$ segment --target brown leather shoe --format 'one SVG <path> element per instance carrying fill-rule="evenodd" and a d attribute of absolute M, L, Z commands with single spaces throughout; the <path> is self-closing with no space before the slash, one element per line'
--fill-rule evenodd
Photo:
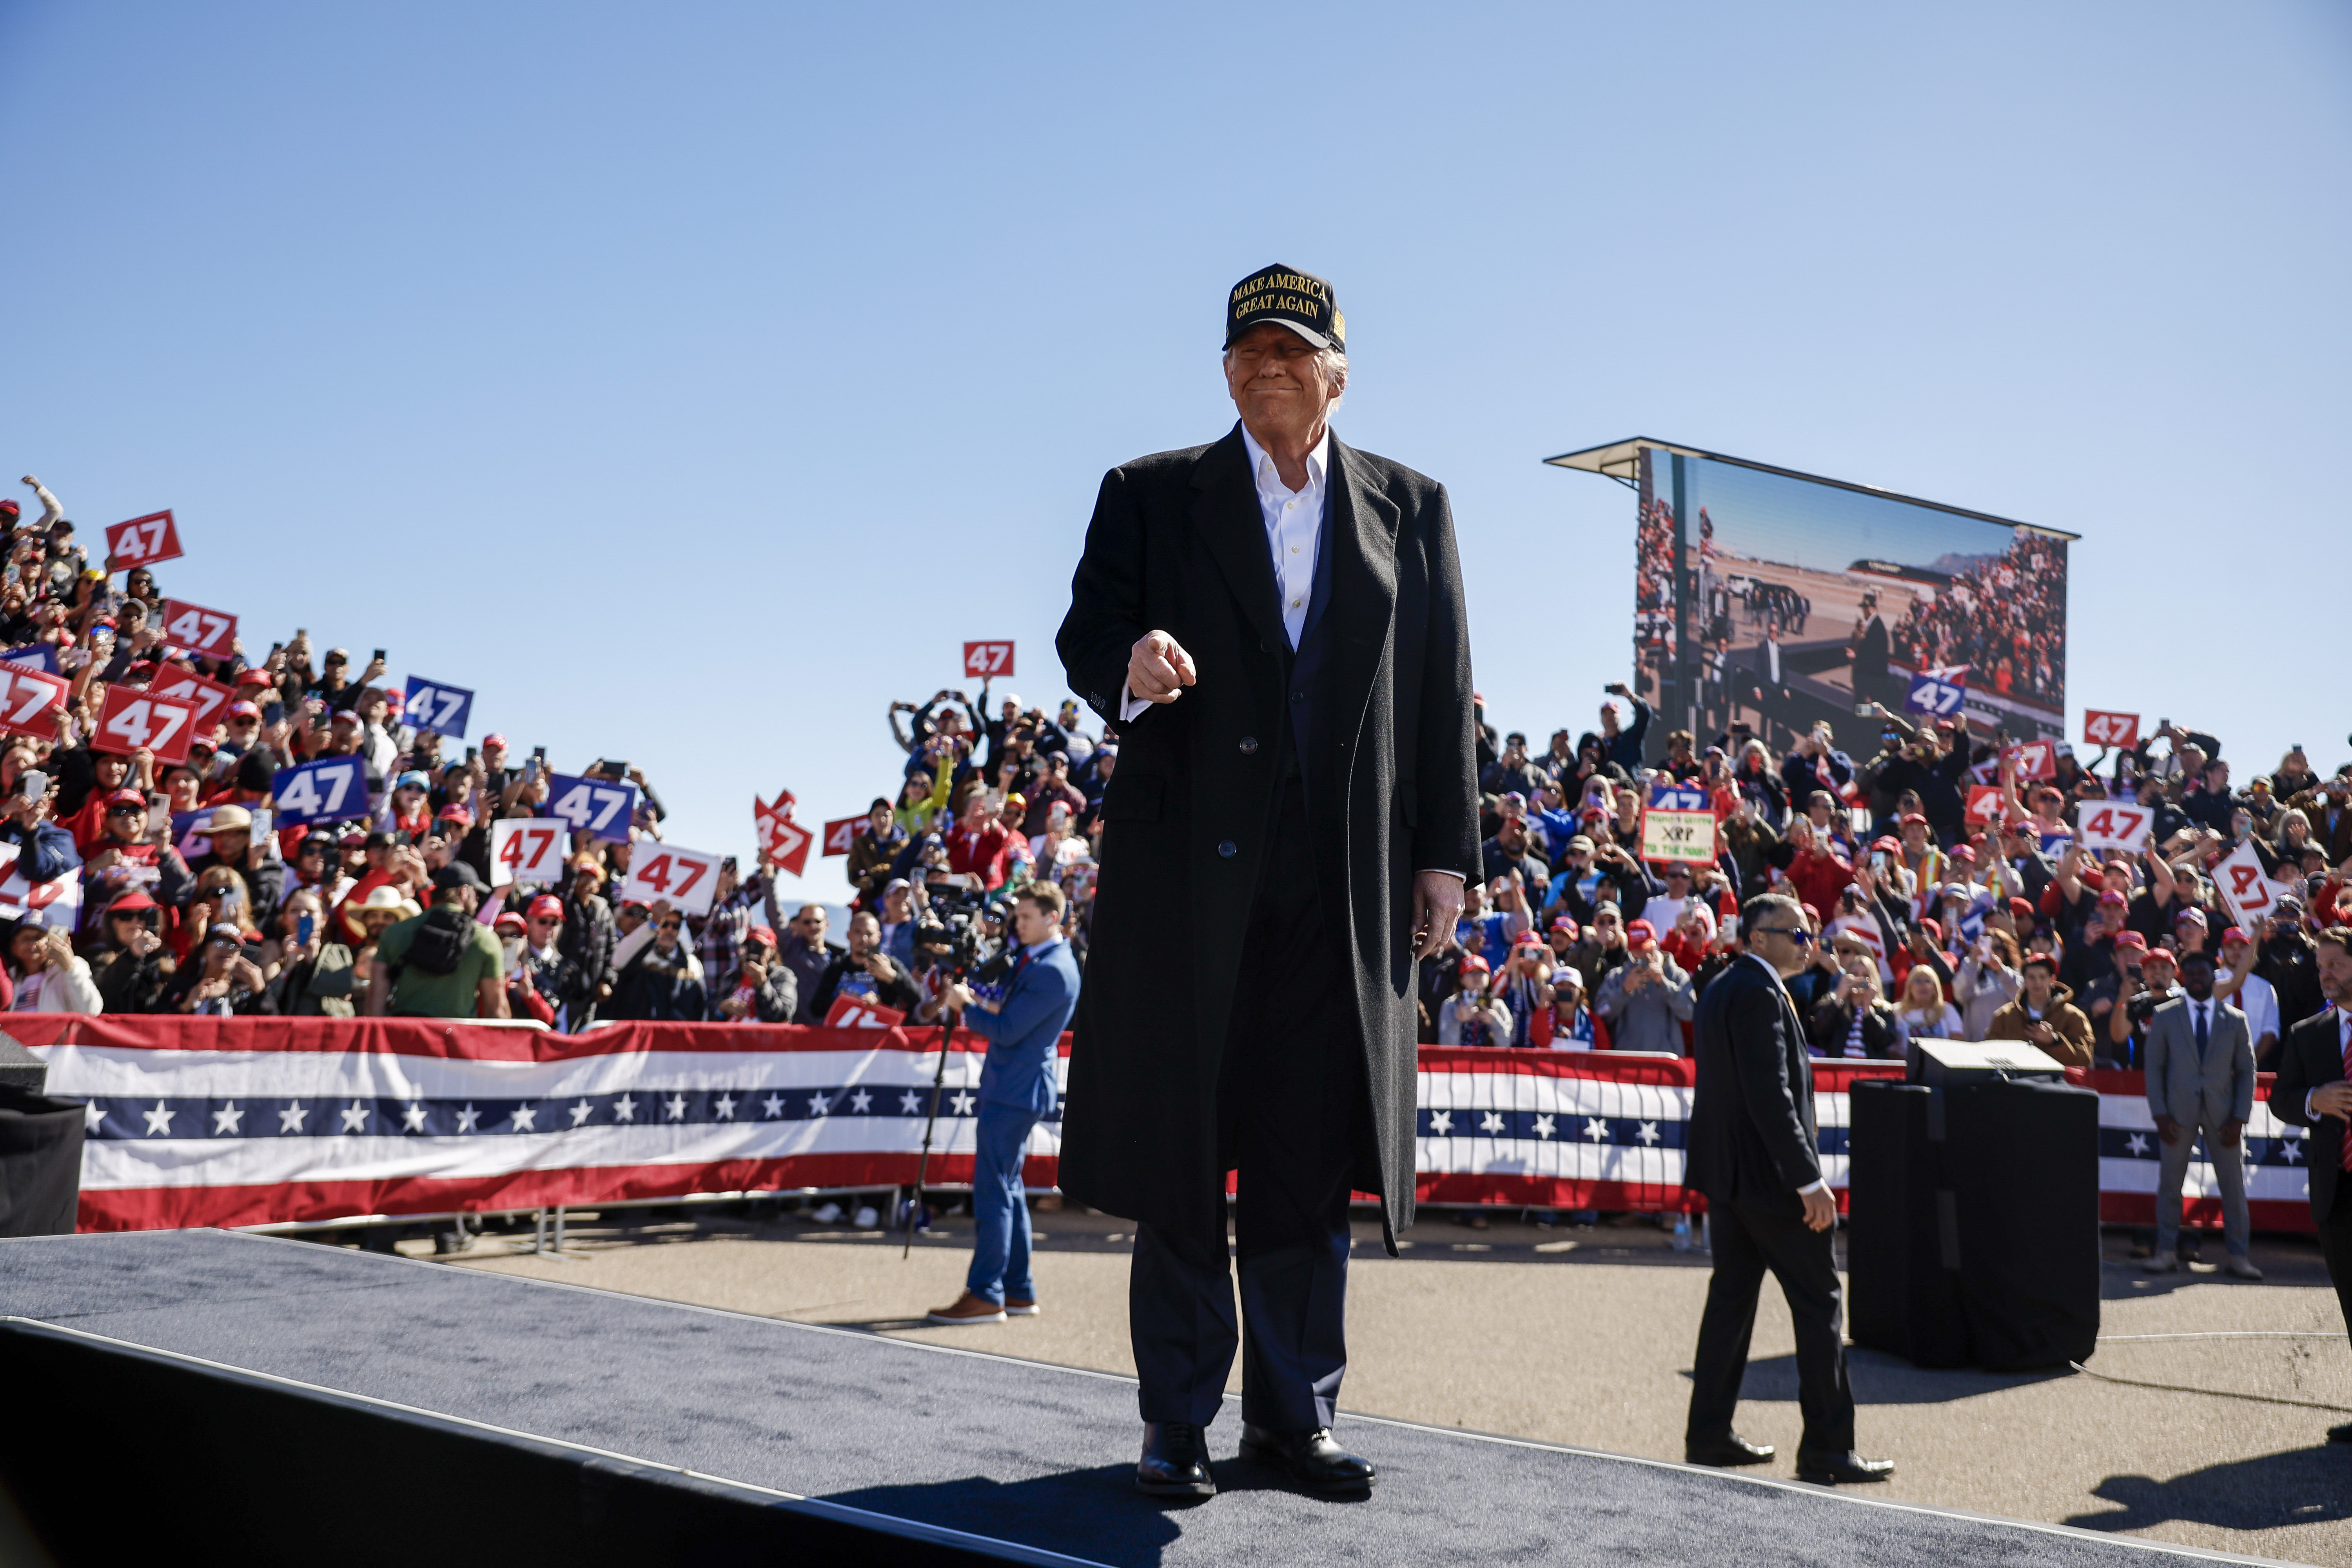
<path fill-rule="evenodd" d="M 1004 1311 L 1009 1316 L 1025 1316 L 1039 1315 L 1041 1310 L 1035 1300 L 1014 1298 L 1008 1296 L 1004 1303 Z"/>
<path fill-rule="evenodd" d="M 1006 1320 L 1006 1309 L 978 1297 L 967 1289 L 951 1306 L 931 1310 L 927 1315 L 927 1321 L 948 1326 L 961 1326 L 983 1323 L 1001 1323 Z"/>

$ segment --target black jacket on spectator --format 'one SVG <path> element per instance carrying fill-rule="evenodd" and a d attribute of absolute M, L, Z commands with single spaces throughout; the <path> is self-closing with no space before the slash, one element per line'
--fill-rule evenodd
<path fill-rule="evenodd" d="M 1815 1004 L 1809 1025 L 1811 1044 L 1829 1057 L 1844 1057 L 1853 1021 L 1853 1008 L 1831 997 Z M 1902 1055 L 1895 1009 L 1882 1001 L 1874 1002 L 1862 1017 L 1862 1038 L 1867 1057 L 1874 1058 L 1899 1058 Z"/>
<path fill-rule="evenodd" d="M 2316 945 L 2298 930 L 2277 931 L 2261 946 L 2255 964 L 2255 974 L 2272 984 L 2277 994 L 2282 1036 L 2298 1021 L 2317 1015 L 2326 1004 L 2319 985 L 2316 966 Z"/>
<path fill-rule="evenodd" d="M 700 1022 L 706 1015 L 706 995 L 703 983 L 693 978 L 682 943 L 670 959 L 664 959 L 650 943 L 621 969 L 605 1016 L 614 1019 L 656 1022 Z"/>
<path fill-rule="evenodd" d="M 163 989 L 173 974 L 175 966 L 168 949 L 160 948 L 144 958 L 135 958 L 125 949 L 116 949 L 90 955 L 91 973 L 102 1001 L 102 1011 L 109 1014 L 144 1014 L 155 1012 Z"/>
<path fill-rule="evenodd" d="M 827 948 L 834 955 L 821 974 L 809 1002 L 806 1022 L 821 1024 L 831 1008 L 843 979 L 856 966 L 845 949 Z M 921 1004 L 921 994 L 903 965 L 895 964 L 891 980 L 877 983 L 874 1000 L 883 1006 L 909 1015 Z"/>
<path fill-rule="evenodd" d="M 778 963 L 791 969 L 796 979 L 797 1003 L 794 1022 L 805 1025 L 821 1022 L 823 1014 L 812 1012 L 812 1005 L 834 962 L 845 954 L 845 949 L 830 943 L 813 949 L 795 932 L 779 932 L 782 946 Z"/>
<path fill-rule="evenodd" d="M 557 943 L 560 952 L 577 965 L 592 989 L 601 984 L 617 942 L 616 925 L 610 905 L 601 895 L 592 894 L 583 901 L 568 890 L 562 895 L 563 922 Z M 589 1021 L 576 1011 L 572 1022 L 576 1030 Z"/>
<path fill-rule="evenodd" d="M 765 983 L 754 989 L 755 1011 L 746 1021 L 780 1025 L 793 1023 L 798 1011 L 798 982 L 793 971 L 783 963 L 771 963 L 765 968 Z M 718 1005 L 731 997 L 744 982 L 740 963 L 736 971 L 710 995 L 710 1016 L 715 1020 L 723 1019 Z"/>
<path fill-rule="evenodd" d="M 1390 1245 L 1414 1212 L 1417 992 L 1410 937 L 1414 873 L 1435 868 L 1467 877 L 1479 871 L 1469 642 L 1450 507 L 1441 485 L 1390 461 L 1329 438 L 1327 605 L 1307 644 L 1324 650 L 1319 673 L 1294 691 L 1293 666 L 1257 495 L 1238 425 L 1213 445 L 1139 458 L 1104 477 L 1057 646 L 1073 689 L 1107 718 L 1117 719 L 1132 644 L 1155 627 L 1174 636 L 1201 670 L 1200 683 L 1123 725 L 1120 763 L 1108 790 L 1087 980 L 1078 1003 L 1060 1172 L 1064 1190 L 1090 1205 L 1192 1235 L 1202 1222 L 1196 1194 L 1218 1189 L 1218 1085 L 1256 876 L 1269 851 L 1285 726 L 1297 738 L 1322 907 L 1352 968 L 1370 1110 L 1370 1139 Z"/>

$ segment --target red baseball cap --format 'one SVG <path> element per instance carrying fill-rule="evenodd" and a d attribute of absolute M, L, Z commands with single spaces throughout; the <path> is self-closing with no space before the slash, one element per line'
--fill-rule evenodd
<path fill-rule="evenodd" d="M 1965 861 L 1973 865 L 1977 858 L 1976 851 L 1968 845 L 1964 844 L 1956 847 L 1951 852 L 1951 858 L 1957 861 Z"/>
<path fill-rule="evenodd" d="M 1474 972 L 1484 973 L 1491 973 L 1490 966 L 1484 958 L 1475 953 L 1465 955 L 1459 966 L 1458 973 L 1464 974 Z"/>
<path fill-rule="evenodd" d="M 499 912 L 494 922 L 494 930 L 500 933 L 512 932 L 520 934 L 526 929 L 523 916 L 510 910 Z"/>
<path fill-rule="evenodd" d="M 239 700 L 229 705 L 228 714 L 233 717 L 249 717 L 259 719 L 260 710 L 257 705 L 250 701 Z"/>
<path fill-rule="evenodd" d="M 527 917 L 531 920 L 551 919 L 561 921 L 563 916 L 562 905 L 560 900 L 551 895 L 542 894 L 534 898 L 527 907 Z"/>
<path fill-rule="evenodd" d="M 2155 962 L 2160 960 L 2167 964 L 2177 967 L 2179 961 L 2177 956 L 2171 950 L 2161 947 L 2151 947 L 2147 950 L 2146 962 Z"/>
<path fill-rule="evenodd" d="M 2031 921 L 2035 918 L 2037 912 L 2033 904 L 2024 898 L 2019 897 L 2009 900 L 2009 910 L 2013 918 L 2019 920 Z"/>
<path fill-rule="evenodd" d="M 2111 889 L 2102 892 L 2098 901 L 2103 906 L 2111 905 L 2120 907 L 2126 905 L 2127 901 L 2121 892 Z"/>
<path fill-rule="evenodd" d="M 126 787 L 110 792 L 105 797 L 108 807 L 129 806 L 144 810 L 148 803 L 145 795 L 138 790 Z"/>
<path fill-rule="evenodd" d="M 158 909 L 157 902 L 143 890 L 133 889 L 114 900 L 107 908 L 108 915 L 135 913 Z"/>
<path fill-rule="evenodd" d="M 1655 943 L 1656 936 L 1654 925 L 1645 920 L 1637 920 L 1627 924 L 1626 931 L 1628 949 L 1633 951 L 1641 951 Z"/>
<path fill-rule="evenodd" d="M 275 687 L 277 679 L 266 670 L 259 668 L 247 668 L 238 674 L 233 683 L 236 686 Z"/>
<path fill-rule="evenodd" d="M 1564 931 L 1571 941 L 1577 940 L 1580 934 L 1580 928 L 1577 921 L 1571 916 L 1563 915 L 1554 918 L 1549 929 L 1555 931 Z"/>
<path fill-rule="evenodd" d="M 1922 918 L 1917 923 L 1920 929 L 1927 933 L 1933 941 L 1941 942 L 1944 933 L 1940 923 L 1933 918 Z"/>
<path fill-rule="evenodd" d="M 1513 940 L 1512 946 L 1543 947 L 1545 944 L 1542 938 L 1532 930 L 1520 931 Z"/>
<path fill-rule="evenodd" d="M 2223 931 L 2218 940 L 2224 946 L 2233 943 L 2251 944 L 2252 939 L 2242 928 L 2232 926 Z"/>
<path fill-rule="evenodd" d="M 772 929 L 763 925 L 754 925 L 750 928 L 747 934 L 749 940 L 758 942 L 772 951 L 780 951 L 780 944 Z"/>
<path fill-rule="evenodd" d="M 2147 942 L 2140 932 L 2126 931 L 2114 939 L 2114 945 L 2117 948 L 2126 948 L 2144 951 L 2147 949 Z"/>
<path fill-rule="evenodd" d="M 1906 828 L 1916 824 L 1922 826 L 1929 826 L 1927 818 L 1919 812 L 1903 814 L 1898 820 L 1898 826 Z"/>

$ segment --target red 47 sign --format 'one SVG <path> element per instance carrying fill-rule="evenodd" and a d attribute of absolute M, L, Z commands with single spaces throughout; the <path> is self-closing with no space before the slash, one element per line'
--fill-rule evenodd
<path fill-rule="evenodd" d="M 684 914 L 706 914 L 712 905 L 721 856 L 665 845 L 656 840 L 644 840 L 635 845 L 628 875 L 620 890 L 621 901 L 648 904 L 663 900 Z"/>
<path fill-rule="evenodd" d="M 235 616 L 167 598 L 163 605 L 163 628 L 174 645 L 215 657 L 230 652 L 236 637 L 237 622 Z"/>
<path fill-rule="evenodd" d="M 192 704 L 195 709 L 195 723 L 200 732 L 207 732 L 225 717 L 222 711 L 224 706 L 235 698 L 232 689 L 192 673 L 173 668 L 159 674 L 150 684 L 149 690 L 156 695 Z"/>
<path fill-rule="evenodd" d="M 2003 810 L 2003 793 L 1998 785 L 1973 785 L 1969 788 L 1966 807 L 1967 821 L 1973 826 L 1989 826 L 2001 816 Z"/>
<path fill-rule="evenodd" d="M 823 844 L 822 854 L 826 857 L 847 854 L 854 844 L 856 834 L 867 819 L 861 816 L 825 822 L 822 830 Z"/>
<path fill-rule="evenodd" d="M 62 710 L 69 685 L 68 680 L 26 666 L 0 663 L 0 730 L 56 739 L 56 715 Z"/>
<path fill-rule="evenodd" d="M 2036 780 L 2055 778 L 2055 744 L 2047 739 L 2023 742 L 2012 748 L 2017 776 L 2022 780 Z"/>
<path fill-rule="evenodd" d="M 168 764 L 184 762 L 196 727 L 196 709 L 193 703 L 113 684 L 106 689 L 104 703 L 92 744 L 96 751 L 130 754 L 143 747 L 152 751 L 157 762 Z"/>
<path fill-rule="evenodd" d="M 110 559 L 110 570 L 128 570 L 181 557 L 184 553 L 177 538 L 173 511 L 168 509 L 110 526 L 104 530 Z"/>
<path fill-rule="evenodd" d="M 838 994 L 824 1022 L 826 1026 L 839 1028 L 887 1028 L 904 1023 L 905 1014 L 873 1003 L 865 1002 L 845 994 Z"/>
<path fill-rule="evenodd" d="M 2138 741 L 2139 715 L 2105 710 L 2086 710 L 2084 717 L 2084 741 L 2088 743 L 2112 748 L 2136 746 Z"/>
<path fill-rule="evenodd" d="M 963 644 L 964 672 L 968 677 L 977 679 L 1012 676 L 1014 672 L 1014 643 L 1009 640 L 1002 641 L 968 641 Z"/>
<path fill-rule="evenodd" d="M 781 791 L 773 805 L 761 803 L 755 795 L 754 803 L 755 825 L 762 849 L 772 865 L 797 877 L 803 873 L 814 835 L 792 820 L 791 814 L 795 799 L 789 791 Z"/>
<path fill-rule="evenodd" d="M 2087 849 L 2119 849 L 2135 855 L 2146 849 L 2150 837 L 2154 812 L 2137 805 L 2084 802 L 2082 810 L 2077 840 Z"/>

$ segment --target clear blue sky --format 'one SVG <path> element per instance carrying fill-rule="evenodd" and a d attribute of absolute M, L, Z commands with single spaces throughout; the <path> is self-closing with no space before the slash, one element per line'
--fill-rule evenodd
<path fill-rule="evenodd" d="M 1129 456 L 1215 438 L 1232 421 L 1214 359 L 1224 289 L 1276 259 L 1330 277 L 1349 320 L 1355 377 L 1340 434 L 1445 480 L 1460 523 L 1479 682 L 1506 726 L 1583 725 L 1628 660 L 1633 502 L 1612 483 L 1540 466 L 1546 455 L 1641 433 L 2081 532 L 2072 558 L 2072 700 L 2200 723 L 2261 767 L 2298 739 L 2327 767 L 2352 754 L 2344 667 L 2352 175 L 2352 12 L 2338 5 L 1895 7 L 1007 7 L 88 5 L 0 2 L 1 479 L 39 473 L 84 529 L 171 505 L 194 553 L 163 574 L 167 592 L 239 613 L 259 647 L 293 627 L 480 690 L 477 718 L 573 767 L 602 752 L 646 765 L 689 847 L 748 848 L 751 795 L 793 787 L 808 819 L 853 812 L 898 773 L 882 707 L 951 683 L 962 637 L 1015 637 L 1025 699 L 1064 694 L 1050 643 L 1099 473 Z M 837 861 L 805 886 L 837 897 Z"/>

